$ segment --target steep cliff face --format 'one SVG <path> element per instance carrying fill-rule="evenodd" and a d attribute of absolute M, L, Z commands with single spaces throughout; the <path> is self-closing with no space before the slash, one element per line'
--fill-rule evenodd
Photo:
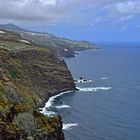
<path fill-rule="evenodd" d="M 66 64 L 62 61 L 55 57 L 49 49 L 40 48 L 24 41 L 19 37 L 21 36 L 15 34 L 11 32 L 3 31 L 9 35 L 8 40 L 6 35 L 1 35 L 0 38 L 0 139 L 3 140 L 27 140 L 25 139 L 32 140 L 63 140 L 64 136 L 62 130 L 62 124 L 60 116 L 52 117 L 51 118 L 43 115 L 38 110 L 39 107 L 44 105 L 44 104 L 48 99 L 51 96 L 63 91 L 72 90 L 76 88 L 71 75 L 67 68 Z M 14 38 L 11 36 L 14 35 Z"/>

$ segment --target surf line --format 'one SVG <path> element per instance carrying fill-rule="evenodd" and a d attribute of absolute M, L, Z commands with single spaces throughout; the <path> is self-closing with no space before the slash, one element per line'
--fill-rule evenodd
<path fill-rule="evenodd" d="M 40 110 L 41 113 L 50 117 L 53 117 L 55 114 L 56 113 L 48 109 L 51 108 L 55 99 L 65 94 L 71 93 L 76 91 L 74 90 L 69 90 L 71 91 L 60 92 L 62 93 L 53 96 L 48 99 L 50 100 L 48 100 L 43 108 L 40 108 L 41 112 Z M 66 123 L 68 124 L 63 123 L 63 128 L 61 129 L 66 130 L 73 129 L 71 128 L 79 125 L 76 123 Z M 70 106 L 66 105 L 62 105 L 62 107 L 66 108 L 70 108 Z M 61 106 L 56 106 L 57 109 L 61 109 Z"/>
<path fill-rule="evenodd" d="M 64 122 L 63 126 L 63 130 L 69 130 L 73 128 L 71 127 L 75 127 L 78 126 L 78 123 L 69 123 L 65 124 Z"/>
<path fill-rule="evenodd" d="M 71 90 L 69 91 L 61 92 L 61 93 L 53 96 L 48 99 L 50 100 L 48 100 L 43 108 L 39 108 L 39 110 L 42 110 L 40 112 L 45 115 L 50 116 L 50 117 L 55 115 L 55 112 L 54 112 L 48 109 L 51 108 L 55 99 L 65 94 L 71 93 L 76 91 L 75 90 Z M 59 106 L 58 108 L 60 108 Z M 66 105 L 65 106 L 66 108 Z M 68 107 L 68 106 L 67 105 L 67 107 Z"/>
<path fill-rule="evenodd" d="M 80 91 L 87 92 L 91 92 L 101 90 L 105 90 L 106 91 L 111 89 L 111 87 L 94 87 L 82 88 L 78 87 L 76 88 Z"/>

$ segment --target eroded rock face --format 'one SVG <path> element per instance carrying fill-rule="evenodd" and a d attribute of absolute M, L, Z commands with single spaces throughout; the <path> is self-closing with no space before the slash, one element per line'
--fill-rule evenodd
<path fill-rule="evenodd" d="M 70 90 L 75 90 L 75 85 L 73 79 L 65 63 L 54 56 L 50 50 L 36 47 L 34 47 L 30 45 L 30 49 L 27 49 L 27 45 L 25 51 L 22 46 L 22 48 L 15 51 L 4 48 L 0 48 L 0 140 L 60 140 L 64 140 L 64 135 L 62 131 L 62 126 L 61 117 L 57 116 L 52 118 L 45 116 L 38 111 L 39 106 L 44 106 L 44 104 L 48 99 L 49 97 L 54 95 L 60 92 Z M 27 44 L 22 44 L 23 46 Z"/>
<path fill-rule="evenodd" d="M 73 82 L 72 76 L 71 75 L 67 68 L 66 64 L 58 59 L 48 50 L 45 53 L 44 50 L 36 51 L 37 50 L 33 50 L 31 51 L 26 51 L 20 52 L 16 55 L 16 59 L 20 60 L 21 65 L 28 70 L 26 71 L 25 69 L 25 74 L 26 74 L 31 83 L 31 85 L 34 91 L 38 93 L 40 97 L 43 102 L 47 100 L 49 96 L 53 95 L 60 92 L 70 90 L 75 89 L 75 85 Z M 22 79 L 21 83 L 26 84 L 26 81 L 23 81 Z"/>
<path fill-rule="evenodd" d="M 8 122 L 5 122 L 0 120 L 0 139 L 3 140 L 27 140 L 27 137 L 25 133 L 21 130 L 17 128 L 17 126 Z"/>

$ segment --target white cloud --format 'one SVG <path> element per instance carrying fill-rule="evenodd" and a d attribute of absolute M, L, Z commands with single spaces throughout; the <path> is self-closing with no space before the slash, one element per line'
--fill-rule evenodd
<path fill-rule="evenodd" d="M 65 22 L 80 25 L 86 24 L 89 25 L 93 25 L 99 22 L 112 21 L 110 22 L 115 21 L 124 22 L 124 21 L 133 19 L 135 17 L 140 15 L 140 1 L 138 0 L 107 0 L 0 0 L 0 21 L 17 21 L 36 22 L 44 22 L 47 24 L 57 24 L 63 22 Z"/>
<path fill-rule="evenodd" d="M 119 18 L 119 21 L 124 21 L 132 19 L 136 16 L 134 15 L 125 15 L 127 16 L 123 16 Z"/>
<path fill-rule="evenodd" d="M 40 0 L 40 2 L 46 5 L 56 5 L 57 4 L 57 0 L 50 0 L 46 1 L 44 0 Z"/>
<path fill-rule="evenodd" d="M 116 5 L 118 12 L 119 12 L 123 14 L 131 14 L 134 13 L 132 14 L 136 13 L 140 14 L 140 2 L 136 1 L 138 2 L 134 1 L 129 1 L 125 2 L 121 2 L 116 4 Z"/>
<path fill-rule="evenodd" d="M 116 6 L 119 12 L 122 13 L 127 13 L 135 9 L 135 6 L 136 8 L 135 2 L 129 1 L 124 3 L 123 2 L 117 3 Z"/>
<path fill-rule="evenodd" d="M 113 21 L 118 23 L 121 22 L 127 21 L 140 16 L 140 1 L 136 0 L 131 1 L 133 0 L 126 1 L 128 0 L 123 0 L 121 1 L 117 1 L 114 3 L 109 4 L 106 6 L 106 10 L 108 14 L 107 13 L 108 19 L 114 20 Z"/>

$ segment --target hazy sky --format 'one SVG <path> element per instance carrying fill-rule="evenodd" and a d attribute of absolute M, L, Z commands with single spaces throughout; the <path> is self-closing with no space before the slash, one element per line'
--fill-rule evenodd
<path fill-rule="evenodd" d="M 0 23 L 13 23 L 19 25 L 28 29 L 39 31 L 45 31 L 59 35 L 60 35 L 74 39 L 85 39 L 97 42 L 100 41 L 139 41 L 140 35 L 140 0 L 0 0 Z"/>

